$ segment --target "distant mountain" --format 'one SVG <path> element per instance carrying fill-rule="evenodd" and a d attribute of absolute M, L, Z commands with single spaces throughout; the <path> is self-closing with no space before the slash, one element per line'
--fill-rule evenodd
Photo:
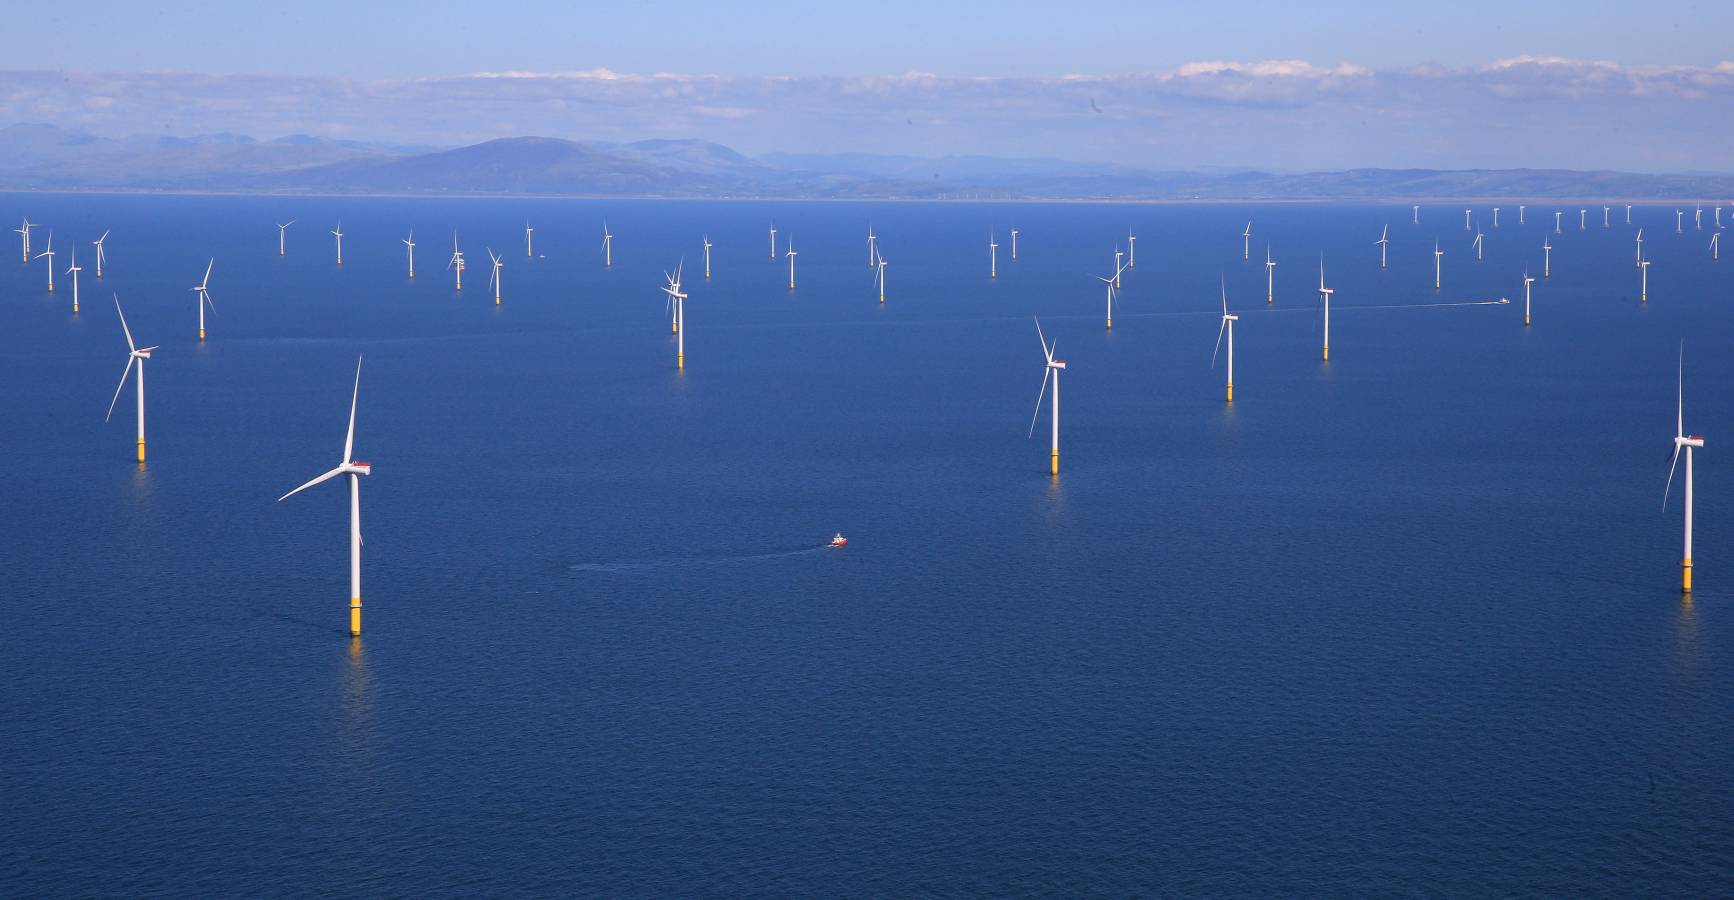
<path fill-rule="evenodd" d="M 1283 173 L 1228 169 L 1178 171 L 1149 166 L 973 156 L 926 157 L 856 153 L 824 154 L 775 153 L 754 159 L 717 144 L 696 140 L 651 140 L 629 143 L 586 142 L 544 137 L 510 137 L 447 150 L 395 146 L 294 135 L 263 141 L 244 135 L 101 137 L 45 124 L 18 124 L 0 129 L 0 190 L 109 190 L 593 196 L 917 199 L 1262 200 L 1340 199 L 1345 200 L 1478 198 L 1683 200 L 1734 197 L 1734 176 L 1713 174 L 1650 175 L 1607 171 L 1366 169 L 1331 172 Z"/>

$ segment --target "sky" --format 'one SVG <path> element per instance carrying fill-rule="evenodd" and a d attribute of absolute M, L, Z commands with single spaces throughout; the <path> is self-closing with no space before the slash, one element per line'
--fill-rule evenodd
<path fill-rule="evenodd" d="M 418 2 L 148 3 L 99 1 L 25 8 L 0 28 L 0 125 L 44 121 L 107 136 L 230 131 L 270 138 L 293 133 L 439 147 L 524 133 L 582 139 L 700 138 L 758 155 L 772 151 L 1043 156 L 1179 169 L 1211 165 L 1290 169 L 1367 166 L 1619 168 L 1642 171 L 1723 171 L 1734 114 L 1734 3 L 1513 2 L 1380 3 L 1025 2 L 722 3 Z"/>

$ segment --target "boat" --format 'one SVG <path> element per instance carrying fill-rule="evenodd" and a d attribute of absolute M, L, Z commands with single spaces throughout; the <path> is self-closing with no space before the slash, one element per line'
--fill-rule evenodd
<path fill-rule="evenodd" d="M 840 548 L 845 546 L 848 544 L 848 540 L 838 532 L 830 542 L 828 546 L 832 548 Z"/>

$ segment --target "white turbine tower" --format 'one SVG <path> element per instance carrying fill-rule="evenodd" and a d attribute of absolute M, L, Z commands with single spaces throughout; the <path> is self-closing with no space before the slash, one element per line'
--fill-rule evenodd
<path fill-rule="evenodd" d="M 73 316 L 78 316 L 78 272 L 84 272 L 78 265 L 78 246 L 75 242 L 73 246 L 73 265 L 66 270 L 66 274 L 73 277 Z M 1711 234 L 1710 239 L 1711 243 L 1715 243 L 1715 236 Z"/>
<path fill-rule="evenodd" d="M 137 461 L 142 465 L 146 460 L 144 361 L 149 359 L 156 346 L 139 348 L 133 342 L 117 297 L 115 301 L 117 310 L 129 348 L 128 361 L 111 402 L 111 406 L 105 418 L 105 422 L 110 421 L 120 393 L 136 361 L 138 369 L 138 376 L 135 382 L 137 397 Z"/>
<path fill-rule="evenodd" d="M 1555 211 L 1555 234 L 1561 234 L 1562 211 Z"/>
<path fill-rule="evenodd" d="M 1123 252 L 1116 246 L 1114 254 L 1115 262 L 1114 266 L 1115 270 L 1114 283 L 1116 290 L 1122 286 L 1121 273 L 1125 270 L 1122 264 Z"/>
<path fill-rule="evenodd" d="M 1444 253 L 1440 247 L 1436 237 L 1436 244 L 1434 253 L 1435 259 L 1435 289 L 1440 290 L 1442 282 L 1441 278 L 1442 274 L 1442 257 Z"/>
<path fill-rule="evenodd" d="M 1611 207 L 1604 204 L 1602 208 L 1604 221 L 1603 224 L 1604 229 L 1611 228 L 1610 219 Z"/>
<path fill-rule="evenodd" d="M 792 247 L 792 238 L 787 243 L 787 257 L 789 261 L 789 288 L 791 291 L 795 289 L 795 259 L 797 255 L 797 251 Z"/>
<path fill-rule="evenodd" d="M 1519 224 L 1521 225 L 1525 224 L 1525 215 L 1526 205 L 1519 205 L 1519 216 L 1520 214 Z"/>
<path fill-rule="evenodd" d="M 868 265 L 870 270 L 875 268 L 877 259 L 876 236 L 870 221 L 867 237 L 868 251 Z"/>
<path fill-rule="evenodd" d="M 1499 221 L 1500 207 L 1495 206 L 1492 210 L 1493 215 L 1492 226 L 1495 229 L 1499 228 Z"/>
<path fill-rule="evenodd" d="M 1412 205 L 1412 225 L 1419 225 L 1419 205 Z"/>
<path fill-rule="evenodd" d="M 30 231 L 35 226 L 25 217 L 20 228 L 13 231 L 21 235 L 22 255 L 22 260 L 26 265 L 31 260 Z"/>
<path fill-rule="evenodd" d="M 990 231 L 990 240 L 989 244 L 990 252 L 990 278 L 997 278 L 997 249 L 998 245 L 994 234 Z"/>
<path fill-rule="evenodd" d="M 279 256 L 286 256 L 286 228 L 294 224 L 298 220 L 292 219 L 284 223 L 276 223 L 279 230 Z"/>
<path fill-rule="evenodd" d="M 1323 351 L 1322 360 L 1329 361 L 1329 355 L 1330 300 L 1335 291 L 1326 287 L 1323 261 L 1321 255 L 1320 272 L 1320 284 L 1318 289 L 1323 307 Z"/>
<path fill-rule="evenodd" d="M 341 222 L 339 222 L 336 229 L 331 232 L 335 237 L 336 245 L 336 265 L 342 266 L 342 243 L 343 233 L 341 230 Z"/>
<path fill-rule="evenodd" d="M 1628 225 L 1632 224 L 1631 217 L 1632 204 L 1628 203 L 1624 205 L 1625 211 L 1625 224 Z"/>
<path fill-rule="evenodd" d="M 1011 258 L 1014 262 L 1018 259 L 1017 252 L 1017 239 L 1019 231 L 1016 227 L 1011 230 Z"/>
<path fill-rule="evenodd" d="M 1702 230 L 1702 207 L 1700 202 L 1695 207 L 1695 230 Z"/>
<path fill-rule="evenodd" d="M 1713 232 L 1711 242 L 1710 240 L 1709 248 L 1712 253 L 1713 261 L 1719 260 L 1719 232 Z M 75 299 L 76 297 L 76 279 L 75 281 Z"/>
<path fill-rule="evenodd" d="M 606 221 L 604 221 L 604 233 L 602 245 L 602 251 L 604 252 L 606 268 L 611 268 L 612 264 L 612 235 L 608 228 Z"/>
<path fill-rule="evenodd" d="M 1388 225 L 1385 225 L 1381 237 L 1376 243 L 1381 249 L 1381 269 L 1387 268 L 1388 234 Z"/>
<path fill-rule="evenodd" d="M 1524 324 L 1526 327 L 1531 325 L 1531 285 L 1537 280 L 1532 276 L 1528 275 L 1526 268 L 1523 276 L 1525 291 L 1525 307 Z"/>
<path fill-rule="evenodd" d="M 1267 273 L 1267 304 L 1274 302 L 1274 269 L 1277 265 L 1272 259 L 1270 246 L 1267 241 L 1267 257 L 1265 265 Z"/>
<path fill-rule="evenodd" d="M 1066 368 L 1066 363 L 1053 357 L 1057 341 L 1050 345 L 1039 327 L 1039 318 L 1035 321 L 1046 362 L 1043 381 L 1029 431 L 1029 436 L 1033 437 L 1033 428 L 1038 419 L 1043 400 L 1046 396 L 1049 377 L 1052 376 L 1053 386 L 1051 409 L 1052 419 L 1050 462 L 1050 475 L 1057 476 L 1059 463 L 1060 375 Z"/>
<path fill-rule="evenodd" d="M 1249 220 L 1243 232 L 1243 260 L 1249 259 L 1250 236 L 1250 231 L 1252 222 Z"/>
<path fill-rule="evenodd" d="M 352 461 L 361 359 L 358 355 L 355 385 L 352 394 L 352 403 L 342 460 L 338 466 L 278 498 L 279 502 L 308 488 L 339 476 L 347 476 L 350 490 L 350 636 L 356 637 L 360 635 L 362 602 L 361 581 L 361 558 L 362 542 L 360 520 L 359 477 L 371 474 L 371 464 L 364 462 Z"/>
<path fill-rule="evenodd" d="M 1641 288 L 1640 303 L 1647 302 L 1647 272 L 1651 264 L 1650 260 L 1646 259 L 1640 264 L 1641 282 Z"/>
<path fill-rule="evenodd" d="M 665 272 L 665 278 L 668 283 L 662 290 L 667 296 L 667 303 L 675 324 L 674 329 L 677 339 L 677 370 L 684 371 L 684 302 L 688 295 L 681 291 L 681 277 L 683 262 L 677 266 L 676 272 L 671 276 Z"/>
<path fill-rule="evenodd" d="M 1129 228 L 1128 235 L 1128 255 L 1127 268 L 1135 268 L 1135 244 L 1136 236 Z"/>
<path fill-rule="evenodd" d="M 415 274 L 414 265 L 414 251 L 415 243 L 413 239 L 413 229 L 412 228 L 407 238 L 401 241 L 406 247 L 408 270 L 408 278 L 413 279 Z"/>
<path fill-rule="evenodd" d="M 53 258 L 56 254 L 53 248 L 53 233 L 51 230 L 48 240 L 46 250 L 35 257 L 38 259 L 47 258 L 48 262 L 48 280 L 47 291 L 52 294 L 55 290 L 54 279 L 54 260 Z"/>
<path fill-rule="evenodd" d="M 1225 279 L 1222 283 L 1222 316 L 1216 348 L 1213 352 L 1212 367 L 1213 370 L 1217 353 L 1221 349 L 1225 331 L 1227 338 L 1226 371 L 1227 378 L 1226 387 L 1226 402 L 1232 403 L 1234 396 L 1233 379 L 1234 357 L 1234 324 L 1238 319 L 1238 315 L 1229 313 L 1226 301 Z"/>
<path fill-rule="evenodd" d="M 103 277 L 104 268 L 106 261 L 106 257 L 104 243 L 110 231 L 106 229 L 102 236 L 93 242 L 96 249 L 96 267 L 95 274 L 99 279 Z"/>
<path fill-rule="evenodd" d="M 1116 278 L 1112 276 L 1094 276 L 1100 281 L 1104 282 L 1106 291 L 1106 329 L 1111 330 L 1113 326 L 1113 315 L 1115 302 L 1117 295 Z"/>
<path fill-rule="evenodd" d="M 190 289 L 197 294 L 197 298 L 199 329 L 199 342 L 204 342 L 206 337 L 205 318 L 205 309 L 207 304 L 214 314 L 214 304 L 211 300 L 208 293 L 208 282 L 214 263 L 214 256 L 208 263 L 207 270 L 200 284 L 194 286 Z"/>
<path fill-rule="evenodd" d="M 454 229 L 453 240 L 453 252 L 448 261 L 447 269 L 453 271 L 455 275 L 455 290 L 462 292 L 462 275 L 466 265 L 463 254 L 459 248 L 458 237 Z"/>
<path fill-rule="evenodd" d="M 527 220 L 525 226 L 526 254 L 526 258 L 533 258 L 532 243 L 533 228 Z"/>
<path fill-rule="evenodd" d="M 1704 446 L 1704 437 L 1696 435 L 1687 435 L 1683 428 L 1683 345 L 1682 341 L 1678 372 L 1676 434 L 1674 438 L 1674 451 L 1667 483 L 1665 487 L 1663 508 L 1665 509 L 1673 475 L 1683 448 L 1686 456 L 1684 479 L 1684 526 L 1682 572 L 1682 592 L 1688 594 L 1692 591 L 1693 552 L 1692 548 L 1694 488 L 1693 477 L 1693 450 Z"/>
<path fill-rule="evenodd" d="M 1642 265 L 1643 255 L 1642 251 L 1643 237 L 1643 229 L 1641 226 L 1637 232 L 1635 244 L 1636 245 L 1634 267 Z"/>
<path fill-rule="evenodd" d="M 502 284 L 501 271 L 503 267 L 503 261 L 501 257 L 492 253 L 491 248 L 485 247 L 492 261 L 492 270 L 490 278 L 490 286 L 493 290 L 496 307 L 501 305 L 501 292 Z"/>
<path fill-rule="evenodd" d="M 711 278 L 711 250 L 714 245 L 708 239 L 708 234 L 702 238 L 704 255 L 705 277 L 707 280 Z"/>
<path fill-rule="evenodd" d="M 1549 238 L 1544 235 L 1544 273 L 1543 278 L 1551 278 L 1551 246 Z"/>
<path fill-rule="evenodd" d="M 1580 208 L 1580 231 L 1586 230 L 1586 225 L 1587 209 Z"/>
<path fill-rule="evenodd" d="M 1483 261 L 1483 234 L 1478 228 L 1473 243 L 1473 248 L 1476 253 L 1476 258 L 1478 262 Z"/>
<path fill-rule="evenodd" d="M 773 261 L 777 258 L 776 243 L 776 235 L 777 231 L 773 222 L 769 228 L 770 250 L 769 258 Z"/>
<path fill-rule="evenodd" d="M 1676 226 L 1676 233 L 1679 234 L 1683 233 L 1683 211 L 1676 208 L 1676 215 L 1677 219 Z"/>
<path fill-rule="evenodd" d="M 1471 214 L 1472 210 L 1468 209 L 1465 209 L 1465 230 L 1467 231 L 1471 229 Z"/>

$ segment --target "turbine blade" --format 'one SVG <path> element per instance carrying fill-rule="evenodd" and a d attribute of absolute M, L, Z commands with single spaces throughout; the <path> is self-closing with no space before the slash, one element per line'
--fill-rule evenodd
<path fill-rule="evenodd" d="M 1038 338 L 1048 362 L 1051 363 L 1053 360 L 1052 352 L 1039 325 L 1039 318 L 1035 318 L 1035 322 L 1038 332 Z"/>
<path fill-rule="evenodd" d="M 107 414 L 105 416 L 105 422 L 110 421 L 114 409 L 118 401 L 118 397 L 125 384 L 131 368 L 137 358 L 129 355 L 127 365 L 123 370 L 123 374 L 118 385 Z"/>
<path fill-rule="evenodd" d="M 1677 420 L 1676 437 L 1684 437 L 1683 426 L 1683 339 L 1680 347 L 1677 387 Z"/>
<path fill-rule="evenodd" d="M 278 498 L 278 503 L 285 499 L 308 488 L 331 479 L 343 473 L 341 466 L 316 477 Z"/>
<path fill-rule="evenodd" d="M 1664 491 L 1663 508 L 1666 509 L 1668 499 L 1671 488 L 1671 482 L 1674 475 L 1680 453 L 1680 445 L 1676 444 L 1674 450 L 1668 478 Z"/>
<path fill-rule="evenodd" d="M 355 382 L 352 394 L 352 403 L 343 457 L 343 463 L 347 466 L 352 460 L 352 453 L 359 386 L 359 378 L 361 370 L 362 357 L 358 353 L 358 361 Z"/>
<path fill-rule="evenodd" d="M 129 352 L 137 350 L 136 346 L 130 334 L 130 329 L 128 328 L 116 294 L 115 303 L 120 319 L 129 347 Z"/>
<path fill-rule="evenodd" d="M 1043 381 L 1038 394 L 1038 399 L 1035 408 L 1027 437 L 1033 437 L 1033 430 L 1034 426 L 1039 419 L 1040 410 L 1045 396 L 1045 392 L 1049 377 L 1053 370 L 1050 368 L 1045 368 Z"/>
<path fill-rule="evenodd" d="M 1228 321 L 1225 315 L 1220 324 L 1216 347 L 1213 351 L 1211 366 L 1213 371 L 1217 355 L 1220 350 L 1221 343 Z"/>

